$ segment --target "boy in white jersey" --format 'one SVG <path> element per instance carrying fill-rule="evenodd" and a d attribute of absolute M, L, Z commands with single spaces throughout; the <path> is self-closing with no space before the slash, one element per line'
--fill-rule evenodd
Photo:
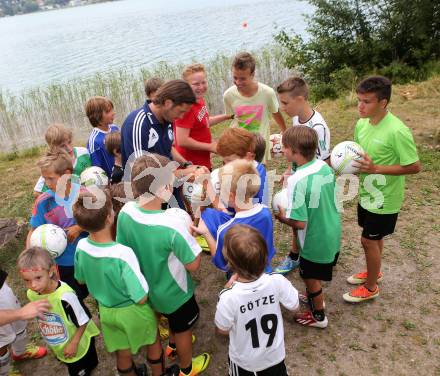
<path fill-rule="evenodd" d="M 277 87 L 277 91 L 280 102 L 281 110 L 287 113 L 287 115 L 293 118 L 293 126 L 303 125 L 315 130 L 318 136 L 318 147 L 316 151 L 316 158 L 325 161 L 329 164 L 330 158 L 330 131 L 325 121 L 320 113 L 312 108 L 308 102 L 309 90 L 305 81 L 299 77 L 290 77 L 284 81 Z M 297 245 L 296 234 L 296 230 L 292 227 L 292 234 L 293 238 L 292 245 L 292 250 L 282 263 L 274 270 L 279 273 L 285 274 L 299 266 L 299 249 Z M 284 176 L 289 176 L 295 172 L 297 165 L 292 162 L 292 168 L 285 172 Z"/>
<path fill-rule="evenodd" d="M 224 290 L 220 294 L 215 317 L 216 330 L 220 334 L 229 335 L 229 376 L 284 376 L 288 375 L 284 361 L 285 356 L 283 320 L 280 307 L 280 303 L 288 310 L 293 311 L 297 309 L 299 304 L 298 292 L 286 278 L 278 274 L 265 274 L 264 270 L 267 262 L 268 252 L 265 240 L 258 230 L 246 225 L 235 225 L 226 232 L 223 254 L 230 268 L 234 273 L 230 287 Z"/>
<path fill-rule="evenodd" d="M 148 285 L 140 270 L 139 264 L 135 254 L 130 248 L 113 241 L 113 228 L 114 214 L 110 194 L 104 190 L 100 196 L 84 190 L 73 207 L 73 214 L 78 223 L 89 232 L 89 236 L 78 243 L 75 255 L 75 279 L 87 285 L 92 296 L 98 301 L 101 325 L 106 351 L 116 353 L 116 365 L 119 374 L 124 376 L 147 375 L 145 364 L 135 365 L 131 354 L 137 354 L 142 346 L 147 345 L 147 357 L 154 376 L 162 375 L 164 371 L 164 361 L 163 352 L 158 335 L 155 315 L 147 301 Z"/>
<path fill-rule="evenodd" d="M 133 192 L 137 200 L 125 204 L 118 216 L 117 231 L 117 241 L 132 248 L 139 261 L 140 267 L 150 287 L 149 302 L 155 311 L 162 314 L 168 319 L 170 330 L 170 338 L 166 353 L 169 359 L 174 359 L 178 354 L 180 365 L 179 376 L 196 376 L 207 368 L 211 357 L 206 352 L 192 359 L 192 329 L 199 316 L 199 309 L 194 294 L 194 285 L 190 273 L 196 271 L 200 266 L 201 259 L 200 254 L 202 250 L 190 233 L 191 221 L 188 214 L 180 209 L 161 210 L 162 203 L 169 200 L 173 192 L 174 172 L 176 165 L 162 155 L 149 153 L 138 158 L 134 162 L 131 175 Z"/>

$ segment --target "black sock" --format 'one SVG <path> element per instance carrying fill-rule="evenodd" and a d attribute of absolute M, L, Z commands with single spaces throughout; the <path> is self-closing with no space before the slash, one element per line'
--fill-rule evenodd
<path fill-rule="evenodd" d="M 289 256 L 292 260 L 297 261 L 299 257 L 299 253 L 295 253 L 291 251 L 289 254 Z"/>
<path fill-rule="evenodd" d="M 314 310 L 312 313 L 314 318 L 318 321 L 322 321 L 326 318 L 325 317 L 324 309 L 320 310 Z"/>
<path fill-rule="evenodd" d="M 191 373 L 192 369 L 192 363 L 189 367 L 185 368 L 180 368 L 181 372 L 183 372 L 183 373 L 188 375 L 189 374 Z"/>
<path fill-rule="evenodd" d="M 170 343 L 169 341 L 168 346 L 174 350 L 176 350 L 176 344 L 171 342 Z"/>

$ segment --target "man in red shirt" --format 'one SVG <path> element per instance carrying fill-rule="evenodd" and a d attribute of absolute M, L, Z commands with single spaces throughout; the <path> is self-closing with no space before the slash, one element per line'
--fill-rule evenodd
<path fill-rule="evenodd" d="M 232 118 L 230 115 L 219 115 L 210 117 L 207 108 L 205 104 L 204 97 L 208 89 L 205 69 L 202 64 L 191 64 L 184 69 L 182 76 L 184 80 L 188 82 L 194 92 L 196 97 L 196 101 L 182 119 L 178 119 L 174 122 L 175 142 L 175 148 L 186 160 L 190 161 L 195 165 L 201 165 L 211 169 L 210 152 L 216 153 L 216 142 L 212 141 L 210 129 L 209 127 Z"/>

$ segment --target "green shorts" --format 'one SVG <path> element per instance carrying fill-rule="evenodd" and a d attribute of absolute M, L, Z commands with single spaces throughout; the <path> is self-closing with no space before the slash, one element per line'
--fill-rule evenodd
<path fill-rule="evenodd" d="M 99 305 L 101 327 L 105 345 L 107 352 L 113 352 L 119 350 L 123 350 L 130 349 L 132 354 L 136 354 L 142 346 L 152 344 L 156 341 L 157 335 L 157 322 L 155 314 L 148 304 L 139 305 L 135 304 L 126 307 L 116 308 L 110 308 Z"/>

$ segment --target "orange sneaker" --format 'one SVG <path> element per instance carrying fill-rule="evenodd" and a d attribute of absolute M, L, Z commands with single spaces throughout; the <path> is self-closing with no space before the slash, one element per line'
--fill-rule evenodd
<path fill-rule="evenodd" d="M 29 342 L 26 346 L 26 350 L 23 354 L 17 355 L 13 353 L 12 357 L 14 361 L 19 361 L 29 359 L 36 359 L 44 357 L 47 353 L 47 349 L 45 347 L 41 346 L 37 346 L 30 343 Z"/>
<path fill-rule="evenodd" d="M 168 344 L 165 350 L 165 352 L 166 357 L 171 361 L 174 361 L 177 357 L 177 349 L 169 346 Z M 193 333 L 192 335 L 192 344 L 194 344 L 196 339 L 195 335 Z"/>
<path fill-rule="evenodd" d="M 355 289 L 350 292 L 343 295 L 343 299 L 347 302 L 353 303 L 357 303 L 376 298 L 379 296 L 379 289 L 377 285 L 375 291 L 372 292 L 368 290 L 365 286 L 366 285 L 361 285 Z"/>
<path fill-rule="evenodd" d="M 367 277 L 368 275 L 367 271 L 365 271 L 363 272 L 357 273 L 347 278 L 347 282 L 350 284 L 356 285 L 365 283 L 367 281 Z M 380 282 L 382 279 L 382 274 L 380 271 L 379 273 L 377 281 L 378 282 Z"/>

